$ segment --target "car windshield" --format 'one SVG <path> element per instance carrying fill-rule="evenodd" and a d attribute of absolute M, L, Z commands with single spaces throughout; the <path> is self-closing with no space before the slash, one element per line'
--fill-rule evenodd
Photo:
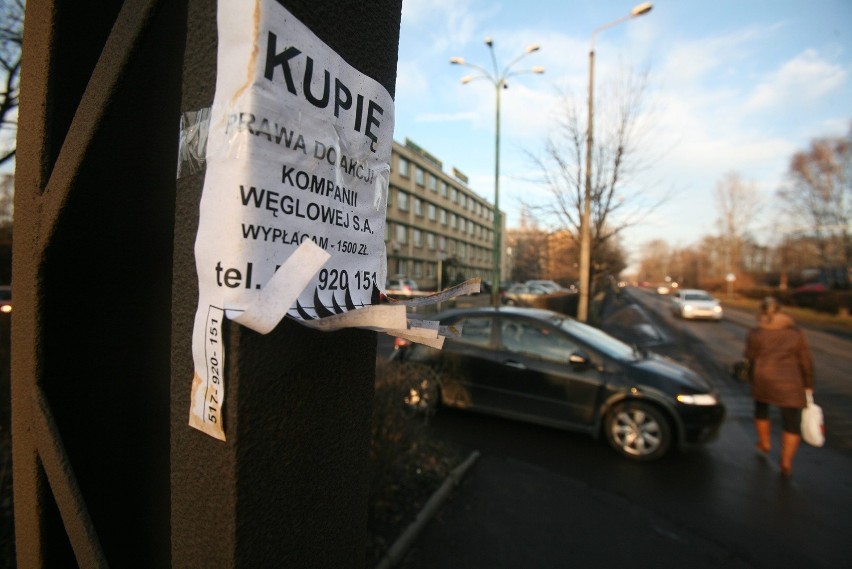
<path fill-rule="evenodd" d="M 707 301 L 712 299 L 709 294 L 705 293 L 689 293 L 685 295 L 685 300 L 700 301 Z"/>
<path fill-rule="evenodd" d="M 565 330 L 587 343 L 599 351 L 613 358 L 621 360 L 637 360 L 636 352 L 633 347 L 617 339 L 598 329 L 573 319 L 563 319 L 559 325 Z"/>

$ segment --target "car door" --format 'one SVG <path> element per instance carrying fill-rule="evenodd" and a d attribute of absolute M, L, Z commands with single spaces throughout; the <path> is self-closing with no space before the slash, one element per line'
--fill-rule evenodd
<path fill-rule="evenodd" d="M 544 321 L 504 314 L 499 322 L 498 352 L 500 356 L 497 372 L 490 380 L 500 408 L 508 415 L 520 415 L 535 421 L 566 426 L 588 426 L 594 423 L 604 382 L 601 372 L 593 365 L 575 365 L 570 362 L 571 356 L 580 353 L 590 356 L 587 352 L 581 349 L 579 343 L 563 330 Z"/>
<path fill-rule="evenodd" d="M 449 406 L 468 408 L 473 407 L 492 408 L 496 406 L 497 395 L 489 380 L 501 367 L 495 350 L 494 315 L 471 315 L 452 322 L 462 330 L 460 336 L 447 339 L 441 352 L 441 363 L 440 367 L 442 396 L 442 401 Z"/>

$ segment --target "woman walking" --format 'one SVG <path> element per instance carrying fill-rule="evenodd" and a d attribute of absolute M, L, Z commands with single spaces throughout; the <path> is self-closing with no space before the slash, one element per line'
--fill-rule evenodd
<path fill-rule="evenodd" d="M 806 404 L 806 391 L 813 391 L 813 366 L 811 354 L 804 335 L 796 326 L 791 317 L 780 311 L 780 305 L 774 297 L 766 297 L 762 302 L 757 326 L 747 334 L 745 356 L 751 365 L 752 393 L 755 409 L 754 421 L 758 439 L 757 451 L 767 457 L 771 447 L 771 426 L 769 416 L 769 405 L 781 408 L 782 426 L 780 467 L 782 476 L 789 480 L 792 475 L 792 464 L 801 439 L 801 413 Z"/>

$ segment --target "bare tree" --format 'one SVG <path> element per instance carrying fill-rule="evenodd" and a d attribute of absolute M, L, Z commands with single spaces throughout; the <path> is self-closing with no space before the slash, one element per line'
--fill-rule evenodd
<path fill-rule="evenodd" d="M 10 173 L 0 174 L 0 285 L 11 283 L 12 240 L 13 232 L 12 216 L 13 218 L 13 201 L 14 175 Z"/>
<path fill-rule="evenodd" d="M 14 175 L 10 173 L 0 174 L 0 227 L 12 224 L 14 206 Z"/>
<path fill-rule="evenodd" d="M 720 234 L 725 251 L 725 273 L 743 271 L 743 256 L 745 245 L 748 240 L 750 226 L 752 225 L 760 204 L 760 200 L 754 183 L 745 183 L 736 172 L 729 172 L 715 187 L 715 196 L 719 214 L 718 223 Z"/>
<path fill-rule="evenodd" d="M 522 208 L 519 228 L 507 230 L 506 244 L 512 251 L 512 258 L 511 279 L 515 281 L 523 281 L 534 279 L 548 278 L 547 274 L 548 242 L 548 232 L 538 227 L 534 218 L 530 217 L 527 211 Z"/>
<path fill-rule="evenodd" d="M 17 111 L 19 99 L 19 83 L 21 64 L 21 53 L 23 34 L 25 0 L 0 0 L 0 166 L 12 160 L 16 151 Z"/>
<path fill-rule="evenodd" d="M 809 150 L 798 152 L 791 158 L 787 185 L 778 191 L 787 206 L 788 213 L 813 235 L 822 266 L 846 266 L 852 256 L 852 245 L 849 234 L 849 224 L 852 219 L 852 127 L 846 137 L 816 139 L 812 142 Z"/>
<path fill-rule="evenodd" d="M 591 253 L 593 270 L 601 265 L 597 258 L 618 248 L 616 236 L 626 229 L 639 223 L 663 202 L 664 198 L 651 203 L 635 184 L 634 176 L 650 164 L 647 156 L 640 156 L 639 150 L 648 134 L 647 103 L 648 73 L 623 72 L 613 84 L 600 95 L 595 117 L 596 129 L 592 151 L 591 220 Z M 554 223 L 555 228 L 570 231 L 579 240 L 585 190 L 584 162 L 587 134 L 584 112 L 571 95 L 564 95 L 554 133 L 547 139 L 542 155 L 531 157 L 553 199 L 546 205 L 526 205 Z"/>
<path fill-rule="evenodd" d="M 672 251 L 669 245 L 663 239 L 655 239 L 645 244 L 642 250 L 642 255 L 640 259 L 639 272 L 639 279 L 643 281 L 653 282 L 662 282 L 670 273 Z"/>

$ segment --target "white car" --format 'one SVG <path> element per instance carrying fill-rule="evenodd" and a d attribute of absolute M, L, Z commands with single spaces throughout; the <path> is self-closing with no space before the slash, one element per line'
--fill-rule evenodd
<path fill-rule="evenodd" d="M 553 280 L 527 280 L 524 284 L 529 287 L 536 287 L 545 290 L 547 294 L 550 294 L 564 290 L 564 288 Z"/>
<path fill-rule="evenodd" d="M 698 289 L 681 289 L 672 293 L 673 307 L 673 312 L 677 315 L 684 319 L 709 319 L 717 321 L 721 320 L 723 316 L 723 310 L 719 300 L 710 295 L 708 292 Z"/>

